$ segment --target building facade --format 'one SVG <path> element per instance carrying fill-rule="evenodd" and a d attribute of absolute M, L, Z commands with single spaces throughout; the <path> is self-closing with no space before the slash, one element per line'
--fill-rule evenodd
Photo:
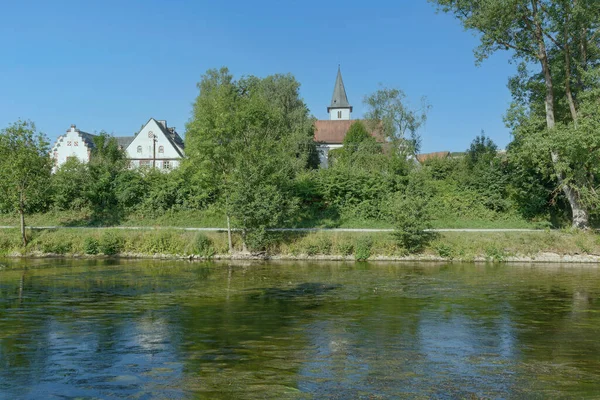
<path fill-rule="evenodd" d="M 168 127 L 166 121 L 151 118 L 135 136 L 123 137 L 115 137 L 120 148 L 124 150 L 132 168 L 143 167 L 149 167 L 167 171 L 178 167 L 184 155 L 184 142 L 173 127 Z M 54 171 L 69 159 L 75 158 L 84 163 L 89 163 L 92 151 L 95 147 L 94 137 L 98 136 L 82 131 L 72 124 L 70 129 L 63 135 L 59 136 L 52 148 L 51 154 L 54 160 Z"/>
<path fill-rule="evenodd" d="M 151 118 L 135 136 L 127 146 L 123 146 L 130 161 L 132 167 L 151 167 L 166 170 L 170 170 L 178 167 L 184 155 L 184 143 L 181 137 L 177 133 L 174 128 L 169 128 L 165 120 L 157 120 Z"/>

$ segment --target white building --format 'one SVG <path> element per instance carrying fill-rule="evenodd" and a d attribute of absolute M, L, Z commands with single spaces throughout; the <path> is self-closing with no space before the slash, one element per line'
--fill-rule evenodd
<path fill-rule="evenodd" d="M 56 168 L 65 163 L 68 159 L 76 158 L 85 163 L 89 162 L 92 149 L 95 147 L 94 144 L 93 139 L 95 135 L 78 130 L 75 125 L 71 125 L 70 129 L 66 131 L 66 134 L 59 136 L 53 147 L 51 153 L 55 163 L 55 168 Z"/>
<path fill-rule="evenodd" d="M 182 139 L 173 128 L 168 127 L 165 120 L 157 120 L 151 118 L 135 136 L 125 137 L 115 137 L 121 149 L 125 151 L 132 167 L 153 167 L 158 169 L 169 170 L 178 167 L 184 155 L 184 143 Z M 76 158 L 85 163 L 89 162 L 92 151 L 95 147 L 94 139 L 97 135 L 81 131 L 72 124 L 70 129 L 63 135 L 59 136 L 52 149 L 52 156 L 55 162 L 55 169 L 59 167 L 69 159 Z"/>
<path fill-rule="evenodd" d="M 169 170 L 178 167 L 184 155 L 184 143 L 181 137 L 177 133 L 174 128 L 169 128 L 165 120 L 157 120 L 151 118 L 149 120 L 127 146 L 123 146 L 131 163 L 131 167 L 152 167 L 165 170 Z"/>
<path fill-rule="evenodd" d="M 329 120 L 319 120 L 315 121 L 315 134 L 314 139 L 317 143 L 317 149 L 319 153 L 321 167 L 327 167 L 328 163 L 329 151 L 343 146 L 343 141 L 350 127 L 356 120 L 351 119 L 351 115 L 353 108 L 349 103 L 339 66 L 333 92 L 331 103 L 327 110 L 329 114 Z"/>

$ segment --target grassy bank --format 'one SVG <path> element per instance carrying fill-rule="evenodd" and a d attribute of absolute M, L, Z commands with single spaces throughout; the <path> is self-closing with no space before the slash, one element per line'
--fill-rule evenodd
<path fill-rule="evenodd" d="M 138 214 L 129 215 L 117 221 L 119 226 L 151 226 L 174 227 L 226 227 L 226 217 L 220 210 L 209 209 L 202 211 L 170 211 L 158 216 Z M 470 218 L 450 219 L 438 219 L 432 221 L 433 228 L 476 228 L 499 229 L 524 228 L 547 228 L 550 224 L 546 221 L 532 222 L 510 215 L 493 219 Z M 79 226 L 83 227 L 96 226 L 107 226 L 108 224 L 93 219 L 90 213 L 86 211 L 55 211 L 46 213 L 28 215 L 25 222 L 31 226 Z M 309 228 L 393 228 L 392 224 L 380 221 L 357 219 L 351 219 L 323 214 L 309 218 L 303 218 L 288 227 Z M 17 214 L 0 214 L 0 225 L 7 226 L 16 226 L 20 223 Z"/>
<path fill-rule="evenodd" d="M 335 256 L 360 260 L 386 258 L 396 259 L 413 255 L 427 259 L 440 258 L 447 260 L 473 261 L 477 260 L 504 261 L 516 257 L 537 258 L 543 253 L 552 253 L 562 256 L 585 255 L 600 255 L 600 236 L 594 233 L 559 231 L 541 231 L 535 232 L 479 233 L 450 232 L 437 235 L 420 254 L 411 254 L 398 243 L 390 233 L 313 232 L 305 234 L 289 233 L 283 235 L 267 249 L 266 255 L 284 258 L 297 258 Z M 63 229 L 32 231 L 30 242 L 26 248 L 21 245 L 18 230 L 0 230 L 0 255 L 35 255 L 50 254 L 70 256 L 86 256 L 113 255 L 146 257 L 161 256 L 187 257 L 192 256 L 205 258 L 225 257 L 229 254 L 226 233 L 212 232 L 207 233 L 176 230 Z M 236 252 L 243 250 L 239 236 L 234 235 L 233 242 Z"/>

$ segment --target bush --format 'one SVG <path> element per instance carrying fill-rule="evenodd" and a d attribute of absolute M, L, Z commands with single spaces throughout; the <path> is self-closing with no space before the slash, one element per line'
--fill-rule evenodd
<path fill-rule="evenodd" d="M 371 251 L 373 244 L 373 239 L 369 236 L 359 236 L 356 240 L 354 246 L 354 253 L 356 261 L 364 261 L 368 259 L 371 255 Z"/>
<path fill-rule="evenodd" d="M 96 238 L 92 237 L 86 237 L 84 242 L 83 249 L 85 254 L 90 255 L 95 255 L 99 253 L 100 251 L 99 241 Z"/>
<path fill-rule="evenodd" d="M 99 249 L 102 254 L 107 255 L 113 255 L 117 254 L 121 251 L 122 247 L 122 243 L 123 241 L 121 237 L 113 232 L 105 231 L 101 238 L 99 242 Z"/>
<path fill-rule="evenodd" d="M 453 247 L 449 245 L 446 243 L 438 243 L 435 247 L 436 250 L 439 256 L 448 259 L 452 260 L 455 256 Z"/>
<path fill-rule="evenodd" d="M 72 242 L 65 240 L 61 240 L 63 239 L 60 235 L 58 238 L 54 238 L 46 237 L 41 241 L 40 246 L 42 252 L 46 253 L 61 254 L 65 254 L 70 252 L 72 247 Z"/>
<path fill-rule="evenodd" d="M 210 258 L 214 256 L 216 252 L 215 251 L 212 240 L 202 233 L 198 233 L 195 240 L 195 250 L 197 254 L 205 258 Z"/>
<path fill-rule="evenodd" d="M 354 247 L 352 243 L 344 242 L 337 242 L 335 248 L 336 246 L 336 252 L 340 255 L 347 256 L 345 255 L 350 255 L 354 252 Z"/>
<path fill-rule="evenodd" d="M 428 231 L 432 226 L 430 222 L 431 218 L 427 208 L 427 204 L 422 198 L 405 196 L 396 202 L 392 215 L 394 219 L 395 230 L 393 234 L 396 239 L 404 248 L 410 252 L 420 252 L 434 238 L 434 234 Z"/>

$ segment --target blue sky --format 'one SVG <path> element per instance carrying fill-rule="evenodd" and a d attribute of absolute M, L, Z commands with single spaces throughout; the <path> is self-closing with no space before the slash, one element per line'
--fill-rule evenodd
<path fill-rule="evenodd" d="M 0 30 L 0 128 L 20 118 L 30 119 L 53 140 L 73 123 L 83 130 L 91 132 L 103 130 L 116 135 L 133 135 L 150 117 L 165 119 L 182 134 L 191 112 L 191 105 L 198 93 L 196 84 L 207 69 L 226 65 L 236 76 L 250 75 L 264 76 L 275 73 L 292 73 L 301 84 L 301 94 L 313 114 L 325 120 L 339 63 L 350 102 L 354 107 L 353 117 L 360 118 L 365 110 L 361 100 L 382 85 L 400 88 L 405 91 L 412 104 L 418 107 L 421 96 L 426 96 L 432 106 L 426 126 L 421 132 L 424 152 L 447 150 L 462 152 L 482 129 L 502 148 L 510 141 L 510 134 L 501 120 L 510 102 L 506 79 L 516 72 L 507 53 L 497 54 L 476 68 L 473 53 L 478 42 L 472 33 L 464 31 L 457 20 L 448 15 L 436 14 L 434 6 L 424 0 L 322 2 L 240 1 L 220 2 L 192 0 L 78 1 L 74 0 L 34 1 L 23 0 L 3 3 Z"/>

